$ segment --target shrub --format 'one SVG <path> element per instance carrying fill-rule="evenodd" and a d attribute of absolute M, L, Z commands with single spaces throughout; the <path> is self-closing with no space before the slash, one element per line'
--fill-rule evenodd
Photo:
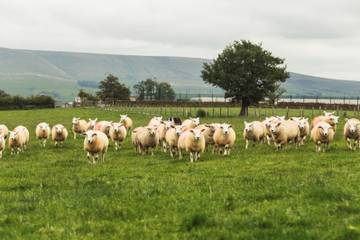
<path fill-rule="evenodd" d="M 203 109 L 198 109 L 196 115 L 196 117 L 198 117 L 202 118 L 206 117 L 207 114 L 205 110 Z"/>

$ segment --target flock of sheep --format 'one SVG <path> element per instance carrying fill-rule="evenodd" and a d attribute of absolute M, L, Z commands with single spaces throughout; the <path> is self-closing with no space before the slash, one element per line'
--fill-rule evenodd
<path fill-rule="evenodd" d="M 165 120 L 161 117 L 153 117 L 147 125 L 133 129 L 133 121 L 126 115 L 120 115 L 120 122 L 104 121 L 98 121 L 94 119 L 84 120 L 76 117 L 72 118 L 72 131 L 75 140 L 78 135 L 84 135 L 84 149 L 90 162 L 94 164 L 99 157 L 104 161 L 109 144 L 109 139 L 114 142 L 115 150 L 120 148 L 128 133 L 131 132 L 131 140 L 136 152 L 140 154 L 153 154 L 153 149 L 159 146 L 163 152 L 168 152 L 172 158 L 177 154 L 180 160 L 185 152 L 189 152 L 191 162 L 198 160 L 207 147 L 212 146 L 212 153 L 217 152 L 224 155 L 229 155 L 236 141 L 236 133 L 230 124 L 222 123 L 200 124 L 200 118 L 190 118 L 182 121 L 178 118 L 172 118 Z M 325 111 L 324 115 L 315 117 L 310 124 L 308 119 L 303 117 L 292 117 L 288 119 L 278 116 L 268 117 L 262 121 L 244 122 L 243 137 L 245 141 L 245 149 L 248 149 L 249 142 L 273 144 L 278 151 L 292 142 L 297 147 L 304 144 L 309 135 L 316 146 L 316 152 L 324 151 L 329 148 L 329 144 L 333 141 L 339 117 L 330 112 Z M 30 138 L 28 129 L 23 126 L 18 126 L 11 131 L 4 125 L 0 125 L 0 159 L 5 148 L 7 138 L 11 154 L 17 154 L 25 150 Z M 50 128 L 49 124 L 43 122 L 36 125 L 35 134 L 44 148 L 47 140 L 51 138 L 55 145 L 61 145 L 68 137 L 68 132 L 65 126 L 57 124 Z M 352 118 L 346 120 L 344 128 L 344 135 L 348 148 L 354 150 L 360 146 L 360 120 Z"/>

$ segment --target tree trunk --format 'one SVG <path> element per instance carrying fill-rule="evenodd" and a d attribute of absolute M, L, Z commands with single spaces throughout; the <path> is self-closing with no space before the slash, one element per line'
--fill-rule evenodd
<path fill-rule="evenodd" d="M 250 104 L 249 105 L 249 100 L 246 98 L 242 98 L 241 112 L 240 110 L 239 116 L 248 116 L 248 108 Z"/>

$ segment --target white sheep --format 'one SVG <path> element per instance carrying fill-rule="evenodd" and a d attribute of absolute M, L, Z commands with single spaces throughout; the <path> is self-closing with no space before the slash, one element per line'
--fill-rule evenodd
<path fill-rule="evenodd" d="M 9 134 L 9 131 L 6 125 L 2 124 L 0 124 L 0 136 L 1 134 L 4 138 L 6 140 Z"/>
<path fill-rule="evenodd" d="M 54 144 L 55 146 L 62 145 L 65 140 L 66 140 L 68 136 L 68 132 L 66 128 L 61 124 L 57 124 L 53 126 L 51 132 L 52 141 L 54 141 Z"/>
<path fill-rule="evenodd" d="M 199 117 L 195 118 L 191 118 L 190 116 L 190 118 L 183 121 L 182 123 L 183 131 L 186 131 L 187 130 L 196 128 L 200 123 L 200 119 Z"/>
<path fill-rule="evenodd" d="M 300 139 L 300 131 L 298 125 L 299 124 L 294 121 L 290 120 L 284 120 L 284 121 L 273 123 L 272 124 L 270 129 L 272 134 L 272 138 L 274 142 L 276 149 L 279 150 L 283 148 L 284 146 L 286 147 L 289 142 L 294 142 L 296 147 L 298 146 Z"/>
<path fill-rule="evenodd" d="M 88 123 L 87 130 L 94 130 L 95 127 L 97 122 L 97 118 L 93 119 L 89 118 L 88 121 L 89 119 Z"/>
<path fill-rule="evenodd" d="M 138 132 L 143 130 L 145 128 L 141 126 L 142 127 L 138 127 L 134 129 L 133 130 L 131 133 L 131 140 L 133 145 L 135 149 L 136 154 L 137 153 L 141 153 L 138 140 L 137 138 L 137 134 Z"/>
<path fill-rule="evenodd" d="M 292 120 L 298 123 L 298 125 L 300 132 L 300 144 L 303 145 L 305 144 L 306 139 L 310 132 L 310 127 L 309 120 L 308 118 L 300 117 L 291 117 L 290 120 Z"/>
<path fill-rule="evenodd" d="M 256 142 L 264 142 L 264 141 L 266 137 L 267 131 L 265 126 L 262 122 L 258 121 L 248 122 L 244 121 L 244 125 L 245 125 L 243 133 L 243 137 L 245 141 L 245 149 L 248 149 L 249 141 L 253 141 L 253 145 L 255 145 Z"/>
<path fill-rule="evenodd" d="M 172 121 L 161 121 L 159 125 L 157 127 L 156 133 L 158 141 L 159 141 L 158 143 L 162 151 L 166 153 L 167 149 L 167 146 L 165 136 L 167 131 L 170 127 L 174 125 Z"/>
<path fill-rule="evenodd" d="M 130 131 L 132 129 L 133 123 L 132 119 L 129 117 L 127 116 L 129 115 L 120 115 L 120 123 L 122 123 L 124 127 L 125 127 L 127 131 Z"/>
<path fill-rule="evenodd" d="M 206 145 L 206 150 L 209 146 L 213 146 L 214 145 L 214 141 L 213 136 L 215 132 L 217 126 L 221 125 L 217 123 L 213 123 L 211 124 L 202 124 L 198 125 L 195 129 L 198 129 L 202 131 L 202 135 L 204 136 Z M 213 152 L 214 152 L 214 147 L 213 150 L 212 148 Z"/>
<path fill-rule="evenodd" d="M 17 126 L 14 130 L 10 132 L 9 137 L 9 147 L 11 151 L 11 154 L 15 154 L 13 153 L 20 154 L 18 153 L 26 149 L 26 147 L 29 141 L 29 132 L 27 128 L 23 126 L 19 125 L 21 126 Z"/>
<path fill-rule="evenodd" d="M 111 128 L 110 126 L 109 134 L 111 139 L 115 144 L 115 150 L 117 150 L 122 147 L 121 146 L 126 137 L 127 133 L 126 127 L 123 124 L 119 123 L 112 123 Z"/>
<path fill-rule="evenodd" d="M 40 122 L 36 127 L 35 132 L 36 138 L 40 140 L 42 146 L 45 147 L 47 141 L 50 137 L 50 134 L 51 130 L 49 124 L 48 124 L 44 122 Z"/>
<path fill-rule="evenodd" d="M 181 126 L 177 125 L 176 126 L 172 125 L 171 125 L 169 129 L 166 131 L 165 138 L 166 143 L 170 153 L 170 156 L 173 157 L 176 152 L 177 154 L 178 150 L 178 142 L 180 134 L 182 133 Z"/>
<path fill-rule="evenodd" d="M 236 135 L 232 125 L 224 123 L 217 127 L 216 129 L 213 136 L 214 142 L 214 148 L 224 155 L 230 155 L 230 152 L 235 143 L 236 139 Z"/>
<path fill-rule="evenodd" d="M 97 160 L 100 156 L 103 163 L 105 160 L 105 155 L 106 155 L 109 143 L 108 136 L 107 138 L 106 134 L 100 131 L 94 130 L 90 130 L 85 133 L 84 145 L 84 149 L 87 153 L 87 157 L 90 163 L 91 163 L 90 159 L 92 156 L 92 163 L 95 164 Z"/>
<path fill-rule="evenodd" d="M 329 147 L 329 144 L 333 141 L 335 133 L 335 132 L 332 126 L 328 123 L 324 121 L 321 121 L 314 126 L 311 131 L 311 138 L 316 145 L 316 151 L 321 153 L 321 149 L 324 153 Z M 322 145 L 323 145 L 323 149 L 322 150 Z"/>
<path fill-rule="evenodd" d="M 162 121 L 163 117 L 157 117 L 155 116 L 149 121 L 148 126 L 156 126 L 160 125 L 161 121 Z"/>
<path fill-rule="evenodd" d="M 180 161 L 182 158 L 182 151 L 185 151 L 190 153 L 190 162 L 192 163 L 200 159 L 200 154 L 204 152 L 205 148 L 205 139 L 203 135 L 202 134 L 201 130 L 197 129 L 191 129 L 185 131 L 180 134 L 178 141 L 178 149 L 179 157 Z"/>
<path fill-rule="evenodd" d="M 356 147 L 359 146 L 360 142 L 360 120 L 353 118 L 349 119 L 345 119 L 346 123 L 345 123 L 343 131 L 344 131 L 344 137 L 347 143 L 347 147 L 351 150 L 356 150 Z M 353 139 L 353 144 L 352 142 Z"/>
<path fill-rule="evenodd" d="M 87 121 L 84 120 L 77 117 L 73 117 L 72 122 L 72 130 L 74 138 L 75 140 L 77 136 L 77 134 L 81 134 L 85 133 L 88 129 L 88 125 Z"/>
<path fill-rule="evenodd" d="M 2 158 L 3 152 L 5 149 L 6 143 L 5 145 L 6 141 L 3 135 L 0 135 L 0 159 Z"/>
<path fill-rule="evenodd" d="M 112 122 L 113 121 L 100 121 L 96 123 L 94 130 L 100 131 L 104 133 L 108 138 L 110 137 L 109 133 Z"/>
<path fill-rule="evenodd" d="M 276 124 L 274 123 L 280 122 L 284 120 L 285 120 L 285 116 L 272 116 L 270 117 L 266 117 L 264 121 L 262 121 L 262 122 L 265 127 L 265 135 L 267 140 L 267 144 L 270 145 L 271 145 L 271 142 L 273 142 L 272 136 L 270 128 L 271 128 L 271 124 Z"/>
<path fill-rule="evenodd" d="M 136 133 L 136 139 L 135 141 L 141 154 L 143 154 L 143 155 L 151 153 L 151 155 L 155 155 L 153 153 L 153 149 L 157 146 L 158 142 L 156 131 L 157 128 L 152 126 L 147 126 L 143 128 L 138 130 Z"/>

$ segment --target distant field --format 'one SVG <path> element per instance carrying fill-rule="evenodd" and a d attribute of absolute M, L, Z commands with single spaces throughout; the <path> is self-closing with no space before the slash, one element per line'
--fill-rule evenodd
<path fill-rule="evenodd" d="M 18 156 L 10 156 L 8 149 L 0 163 L 0 239 L 211 239 L 360 239 L 360 153 L 346 150 L 342 136 L 343 116 L 334 142 L 329 152 L 317 154 L 312 143 L 308 143 L 299 149 L 290 146 L 286 151 L 276 152 L 274 148 L 262 144 L 245 151 L 242 138 L 243 118 L 236 117 L 239 109 L 229 109 L 229 116 L 202 119 L 202 122 L 230 122 L 237 132 L 238 140 L 230 158 L 204 153 L 200 162 L 189 164 L 187 155 L 181 162 L 157 150 L 154 156 L 141 157 L 135 154 L 128 137 L 122 150 L 115 152 L 112 144 L 109 150 L 106 162 L 95 165 L 89 165 L 82 149 L 82 139 L 73 140 L 71 134 L 68 142 L 61 149 L 50 144 L 42 150 L 34 137 L 34 128 L 38 122 L 63 123 L 70 129 L 72 117 L 95 118 L 117 121 L 119 113 L 129 112 L 136 126 L 145 124 L 152 115 L 158 115 L 161 108 L 143 109 L 116 109 L 106 110 L 90 109 L 63 109 L 16 111 L 0 111 L 1 122 L 12 128 L 19 124 L 27 126 L 31 132 L 32 139 L 28 150 Z M 167 109 L 166 115 L 180 113 L 181 109 Z M 257 118 L 252 108 L 248 120 Z M 298 115 L 300 110 L 289 110 L 290 115 Z M 271 109 L 259 111 L 271 115 Z M 286 113 L 286 110 L 277 110 L 276 114 Z M 357 112 L 346 112 L 349 117 Z M 306 111 L 304 115 L 311 115 L 312 111 Z"/>

